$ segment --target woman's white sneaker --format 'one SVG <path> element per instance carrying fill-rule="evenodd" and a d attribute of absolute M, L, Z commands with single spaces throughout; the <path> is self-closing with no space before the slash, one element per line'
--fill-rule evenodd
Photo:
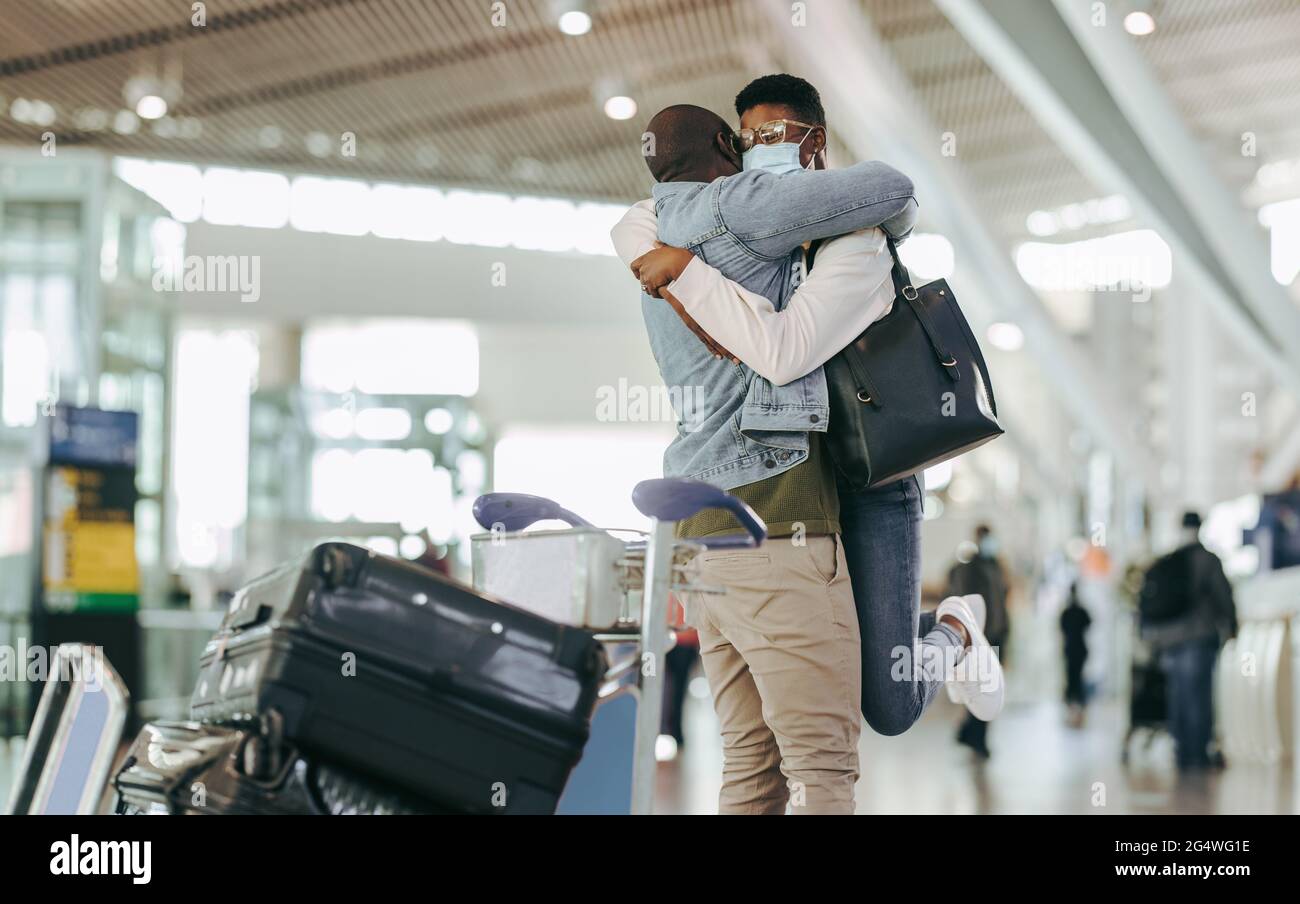
<path fill-rule="evenodd" d="M 936 612 L 936 620 L 950 615 L 962 623 L 970 639 L 970 645 L 952 667 L 952 674 L 947 677 L 947 688 L 951 699 L 966 706 L 973 716 L 983 721 L 990 721 L 999 714 L 1003 707 L 1005 690 L 1003 673 L 997 654 L 989 644 L 982 631 L 982 619 L 978 618 L 966 598 L 953 596 L 944 600 Z"/>
<path fill-rule="evenodd" d="M 976 620 L 977 626 L 982 633 L 987 623 L 987 606 L 981 594 L 968 594 L 961 597 L 970 609 Z"/>
<path fill-rule="evenodd" d="M 981 632 L 986 624 L 987 608 L 981 594 L 968 594 L 960 597 L 966 604 L 971 611 Z M 963 702 L 954 683 L 950 681 L 945 681 L 945 689 L 950 702 L 961 704 Z"/>

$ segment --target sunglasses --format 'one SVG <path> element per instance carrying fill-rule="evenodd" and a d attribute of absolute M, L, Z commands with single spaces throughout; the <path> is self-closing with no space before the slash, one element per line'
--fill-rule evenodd
<path fill-rule="evenodd" d="M 768 145 L 783 142 L 786 138 L 788 127 L 792 126 L 799 127 L 810 131 L 817 126 L 791 120 L 779 119 L 763 123 L 754 129 L 741 129 L 732 136 L 732 144 L 736 151 L 742 154 L 758 144 Z"/>

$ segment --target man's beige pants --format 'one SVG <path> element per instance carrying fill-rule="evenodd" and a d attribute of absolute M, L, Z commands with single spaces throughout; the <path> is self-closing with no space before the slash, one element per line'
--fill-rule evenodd
<path fill-rule="evenodd" d="M 788 802 L 795 814 L 853 813 L 854 787 L 859 775 L 857 747 L 860 735 L 860 634 L 844 553 L 838 536 L 815 536 L 798 545 L 790 538 L 771 539 L 758 549 L 705 552 L 697 560 L 701 585 L 726 587 L 726 594 L 686 593 L 687 621 L 698 630 L 703 667 L 709 682 L 724 742 L 724 768 L 718 810 L 725 814 L 782 814 Z"/>

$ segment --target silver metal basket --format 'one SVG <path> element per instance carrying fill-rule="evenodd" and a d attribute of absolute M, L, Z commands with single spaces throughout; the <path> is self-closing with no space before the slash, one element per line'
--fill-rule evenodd
<path fill-rule="evenodd" d="M 636 531 L 619 531 L 630 536 L 626 541 L 602 529 L 579 527 L 559 530 L 484 533 L 471 536 L 473 567 L 472 579 L 474 588 L 557 622 L 612 633 L 635 631 L 640 625 L 645 577 L 646 534 Z M 701 547 L 691 542 L 679 542 L 673 550 L 672 590 L 709 590 L 695 584 L 691 562 Z"/>

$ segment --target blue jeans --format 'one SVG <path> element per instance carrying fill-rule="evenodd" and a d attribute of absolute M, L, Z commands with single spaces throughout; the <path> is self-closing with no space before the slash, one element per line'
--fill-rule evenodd
<path fill-rule="evenodd" d="M 898 735 L 908 730 L 921 716 L 942 686 L 942 676 L 929 669 L 899 668 L 900 656 L 911 657 L 910 662 L 923 663 L 956 655 L 963 645 L 957 631 L 936 622 L 934 613 L 920 614 L 922 494 L 918 478 L 908 478 L 885 486 L 857 492 L 840 489 L 842 539 L 856 604 L 861 635 L 862 675 L 862 713 L 872 729 L 883 735 Z"/>
<path fill-rule="evenodd" d="M 1168 726 L 1176 741 L 1176 758 L 1179 768 L 1198 768 L 1209 764 L 1208 747 L 1213 735 L 1213 671 L 1219 648 L 1217 635 L 1180 643 L 1161 653 L 1161 666 L 1166 675 L 1167 711 Z"/>

